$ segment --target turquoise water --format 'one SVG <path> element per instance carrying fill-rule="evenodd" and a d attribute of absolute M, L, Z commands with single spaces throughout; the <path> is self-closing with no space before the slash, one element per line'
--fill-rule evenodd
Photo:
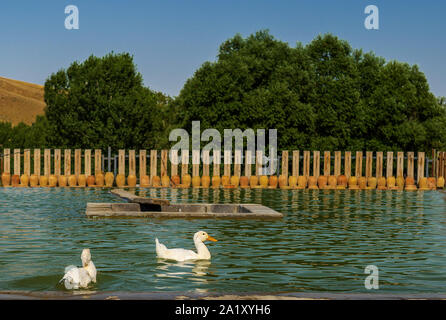
<path fill-rule="evenodd" d="M 371 292 L 364 288 L 364 270 L 367 265 L 376 265 L 379 269 L 379 293 L 427 293 L 444 292 L 446 283 L 446 216 L 444 194 L 436 191 L 422 192 L 325 190 L 281 190 L 139 189 L 144 196 L 162 197 L 178 202 L 226 202 L 261 203 L 285 214 L 282 220 L 165 219 L 133 218 L 124 219 L 110 218 L 95 219 L 84 217 L 86 202 L 101 202 L 122 201 L 103 189 L 61 188 L 0 188 L 0 291 L 13 290 L 38 291 L 65 291 L 58 283 L 66 266 L 72 264 L 80 265 L 81 248 L 90 247 L 98 272 L 98 282 L 89 289 L 96 291 L 160 291 L 164 292 L 181 291 L 205 293 L 218 292 Z M 220 241 L 208 245 L 212 255 L 211 262 L 179 263 L 156 260 L 154 243 L 155 236 L 168 246 L 193 249 L 192 235 L 199 230 L 205 230 Z"/>

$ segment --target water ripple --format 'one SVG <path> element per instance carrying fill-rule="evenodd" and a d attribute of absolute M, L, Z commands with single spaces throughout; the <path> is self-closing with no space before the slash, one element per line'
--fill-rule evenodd
<path fill-rule="evenodd" d="M 287 190 L 137 189 L 138 194 L 150 197 L 162 197 L 175 202 L 261 203 L 285 214 L 283 219 L 276 221 L 257 220 L 183 219 L 89 219 L 84 216 L 86 202 L 120 202 L 105 189 L 57 188 L 0 188 L 0 290 L 64 290 L 58 283 L 66 265 L 80 263 L 80 252 L 83 247 L 91 248 L 94 261 L 98 269 L 98 283 L 88 289 L 98 291 L 119 291 L 268 292 L 275 291 L 364 292 L 364 268 L 372 263 L 380 269 L 380 291 L 405 293 L 428 292 L 442 292 L 446 278 L 446 223 L 444 194 L 439 192 L 412 192 Z M 169 247 L 193 248 L 192 235 L 202 228 L 220 241 L 209 245 L 213 257 L 210 262 L 174 263 L 158 260 L 155 255 L 154 238 L 158 238 Z"/>

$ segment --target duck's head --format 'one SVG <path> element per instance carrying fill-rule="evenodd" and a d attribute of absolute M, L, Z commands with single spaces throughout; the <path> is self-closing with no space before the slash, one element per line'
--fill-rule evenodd
<path fill-rule="evenodd" d="M 194 241 L 199 240 L 202 242 L 209 240 L 210 241 L 216 242 L 217 240 L 214 238 L 208 235 L 209 234 L 203 231 L 199 231 L 195 233 L 194 237 Z"/>
<path fill-rule="evenodd" d="M 83 267 L 87 266 L 91 260 L 91 256 L 90 249 L 83 249 L 81 256 L 82 263 Z"/>

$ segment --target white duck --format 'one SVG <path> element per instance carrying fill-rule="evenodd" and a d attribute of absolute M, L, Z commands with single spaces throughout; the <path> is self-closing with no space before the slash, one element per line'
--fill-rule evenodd
<path fill-rule="evenodd" d="M 208 260 L 211 258 L 211 254 L 203 242 L 209 240 L 214 242 L 218 241 L 216 239 L 210 236 L 204 231 L 199 231 L 194 234 L 194 241 L 197 251 L 197 252 L 180 248 L 169 249 L 164 245 L 160 243 L 157 238 L 155 239 L 156 245 L 156 253 L 158 257 L 164 259 L 180 261 L 193 260 Z"/>
<path fill-rule="evenodd" d="M 91 254 L 89 249 L 83 249 L 81 256 L 82 263 L 82 267 L 78 267 L 71 265 L 65 268 L 65 273 L 64 277 L 59 282 L 64 282 L 65 288 L 70 290 L 73 289 L 86 288 L 90 282 L 96 283 L 96 276 L 97 272 L 94 264 L 91 259 Z"/>

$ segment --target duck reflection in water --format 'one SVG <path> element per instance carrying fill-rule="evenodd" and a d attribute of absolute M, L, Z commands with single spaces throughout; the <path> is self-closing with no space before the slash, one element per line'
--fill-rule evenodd
<path fill-rule="evenodd" d="M 155 277 L 164 278 L 188 278 L 188 279 L 204 283 L 208 282 L 207 281 L 206 277 L 209 273 L 208 270 L 211 264 L 211 260 L 203 260 L 183 261 L 179 262 L 157 258 L 158 265 L 156 268 L 157 272 Z"/>

